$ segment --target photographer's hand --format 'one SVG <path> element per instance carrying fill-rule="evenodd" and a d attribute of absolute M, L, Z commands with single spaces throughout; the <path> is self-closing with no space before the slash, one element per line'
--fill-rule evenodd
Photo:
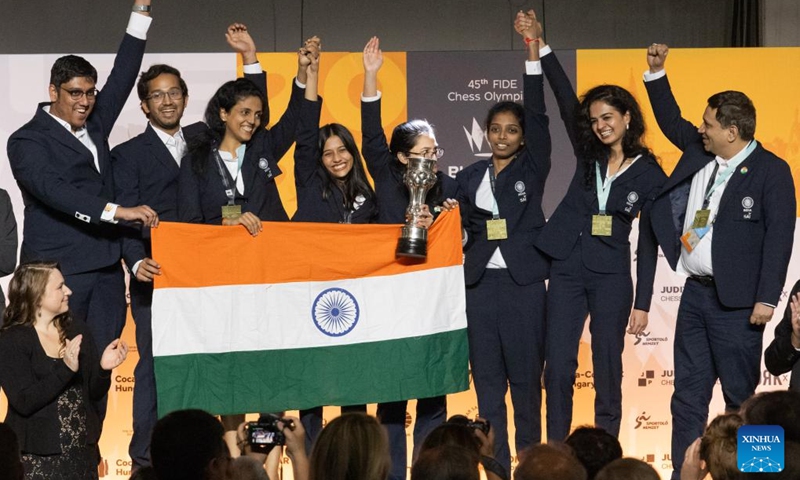
<path fill-rule="evenodd" d="M 309 467 L 308 458 L 305 449 L 305 431 L 299 418 L 295 417 L 286 417 L 280 422 L 286 441 L 286 453 L 292 462 L 293 470 L 293 476 L 295 480 L 308 480 L 309 476 Z M 291 424 L 285 422 L 290 420 Z"/>

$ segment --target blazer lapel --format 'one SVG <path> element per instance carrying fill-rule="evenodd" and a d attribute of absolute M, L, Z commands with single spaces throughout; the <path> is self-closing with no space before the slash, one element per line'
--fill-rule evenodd
<path fill-rule="evenodd" d="M 164 144 L 161 139 L 149 123 L 145 132 L 145 142 L 148 149 L 157 160 L 166 168 L 175 172 L 179 170 L 178 165 L 168 148 Z"/>
<path fill-rule="evenodd" d="M 78 153 L 87 155 L 89 160 L 93 162 L 91 153 L 72 133 L 68 131 L 59 123 L 41 108 L 49 103 L 44 103 L 39 105 L 36 115 L 37 122 L 43 126 L 42 130 L 46 132 L 49 136 L 63 145 Z"/>
<path fill-rule="evenodd" d="M 725 205 L 733 196 L 735 196 L 739 186 L 745 179 L 748 175 L 740 173 L 745 166 L 749 170 L 757 168 L 757 164 L 754 164 L 754 160 L 762 148 L 760 144 L 759 144 L 744 161 L 738 165 L 736 171 L 733 172 L 726 185 L 717 211 L 722 212 Z"/>

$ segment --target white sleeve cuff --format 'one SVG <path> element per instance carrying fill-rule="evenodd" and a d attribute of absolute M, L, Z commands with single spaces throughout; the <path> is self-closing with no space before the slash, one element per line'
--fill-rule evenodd
<path fill-rule="evenodd" d="M 542 46 L 539 50 L 540 57 L 542 57 L 551 53 L 552 53 L 552 48 L 548 45 Z"/>
<path fill-rule="evenodd" d="M 115 224 L 119 222 L 115 218 L 116 211 L 119 205 L 108 202 L 101 215 L 100 220 L 106 222 Z"/>
<path fill-rule="evenodd" d="M 135 277 L 139 267 L 141 264 L 143 260 L 140 260 L 136 262 L 130 270 L 131 270 L 131 274 Z"/>
<path fill-rule="evenodd" d="M 661 71 L 654 73 L 650 73 L 650 71 L 646 70 L 643 75 L 643 78 L 645 82 L 653 81 L 661 78 L 665 76 L 666 75 L 666 71 L 667 70 L 663 69 Z"/>
<path fill-rule="evenodd" d="M 256 61 L 256 63 L 244 65 L 243 68 L 243 72 L 246 74 L 259 74 L 263 72 L 263 70 L 260 63 Z"/>
<path fill-rule="evenodd" d="M 541 75 L 542 71 L 541 62 L 537 60 L 538 61 L 529 61 L 525 60 L 526 74 L 529 75 Z"/>
<path fill-rule="evenodd" d="M 146 40 L 148 30 L 152 21 L 152 17 L 133 12 L 131 13 L 126 31 L 129 35 L 141 40 Z"/>
<path fill-rule="evenodd" d="M 379 90 L 375 96 L 370 96 L 368 97 L 363 95 L 363 92 L 361 96 L 361 101 L 364 102 L 373 102 L 378 100 L 381 99 L 382 94 Z"/>
<path fill-rule="evenodd" d="M 295 76 L 295 83 L 299 88 L 304 89 L 306 88 L 306 86 L 303 82 L 302 84 Z"/>

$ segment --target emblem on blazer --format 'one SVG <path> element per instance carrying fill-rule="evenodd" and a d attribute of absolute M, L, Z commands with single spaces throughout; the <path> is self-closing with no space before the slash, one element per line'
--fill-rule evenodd
<path fill-rule="evenodd" d="M 314 300 L 311 311 L 312 319 L 315 325 L 323 334 L 333 337 L 341 337 L 352 331 L 358 322 L 360 311 L 356 298 L 349 292 L 341 288 L 330 288 L 321 292 Z"/>
<path fill-rule="evenodd" d="M 637 202 L 639 198 L 639 197 L 637 193 L 632 191 L 628 194 L 627 199 L 628 203 L 632 204 Z"/>
<path fill-rule="evenodd" d="M 743 198 L 742 203 L 743 208 L 749 210 L 753 208 L 754 202 L 753 198 L 748 196 Z"/>
<path fill-rule="evenodd" d="M 259 159 L 258 165 L 260 169 L 264 171 L 268 179 L 273 177 L 271 176 L 273 176 L 267 159 L 263 157 Z"/>
<path fill-rule="evenodd" d="M 748 167 L 744 166 L 740 169 L 740 173 L 742 174 L 746 174 L 748 171 Z"/>
<path fill-rule="evenodd" d="M 518 195 L 518 199 L 520 203 L 528 201 L 527 200 L 526 187 L 523 181 L 517 181 L 514 186 L 515 190 L 516 191 Z"/>

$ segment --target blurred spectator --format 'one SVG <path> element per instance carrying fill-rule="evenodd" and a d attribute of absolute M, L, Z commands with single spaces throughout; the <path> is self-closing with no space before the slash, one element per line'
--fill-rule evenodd
<path fill-rule="evenodd" d="M 601 428 L 586 426 L 576 428 L 566 439 L 565 443 L 571 447 L 575 455 L 587 471 L 588 480 L 594 479 L 598 472 L 606 465 L 617 459 L 622 458 L 623 452 L 618 439 Z"/>

